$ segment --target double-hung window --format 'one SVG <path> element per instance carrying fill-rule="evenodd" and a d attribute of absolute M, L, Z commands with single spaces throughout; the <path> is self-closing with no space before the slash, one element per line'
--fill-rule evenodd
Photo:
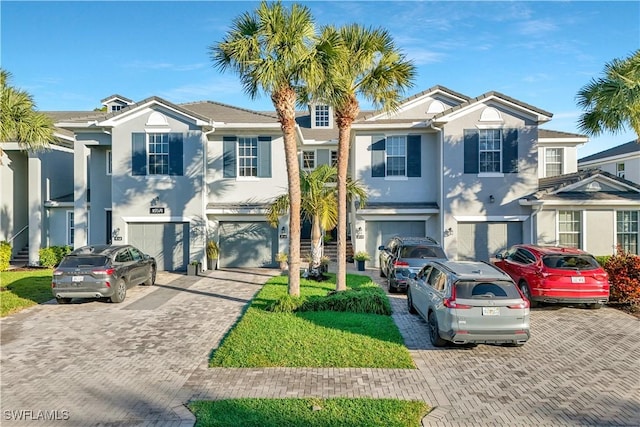
<path fill-rule="evenodd" d="M 72 211 L 67 211 L 67 245 L 72 246 L 74 245 L 74 231 L 75 227 L 74 222 L 74 212 Z"/>
<path fill-rule="evenodd" d="M 579 248 L 581 247 L 581 215 L 580 211 L 558 211 L 558 217 L 559 245 Z"/>
<path fill-rule="evenodd" d="M 223 136 L 223 178 L 252 178 L 271 177 L 271 137 L 267 136 Z"/>
<path fill-rule="evenodd" d="M 501 172 L 501 168 L 502 138 L 500 129 L 481 129 L 479 132 L 479 172 L 484 173 Z"/>
<path fill-rule="evenodd" d="M 563 148 L 545 148 L 545 177 L 551 177 L 555 176 L 562 175 L 563 171 Z"/>
<path fill-rule="evenodd" d="M 402 177 L 406 176 L 406 140 L 404 136 L 392 136 L 387 138 L 386 155 L 386 162 L 387 176 L 398 176 Z"/>
<path fill-rule="evenodd" d="M 616 164 L 616 175 L 620 178 L 625 178 L 625 163 L 621 162 Z"/>
<path fill-rule="evenodd" d="M 256 137 L 240 137 L 238 140 L 238 177 L 256 177 L 257 175 L 258 141 Z"/>
<path fill-rule="evenodd" d="M 382 137 L 373 135 L 373 142 L 370 148 L 371 152 L 371 169 L 372 177 L 391 177 L 395 178 L 406 177 L 421 177 L 421 135 L 406 135 Z"/>
<path fill-rule="evenodd" d="M 518 173 L 518 133 L 517 129 L 497 128 L 488 128 L 484 129 L 464 129 L 464 174 L 493 174 Z"/>
<path fill-rule="evenodd" d="M 638 255 L 638 239 L 640 234 L 639 219 L 639 215 L 640 211 L 617 211 L 616 216 L 616 220 L 617 244 L 626 252 Z"/>
<path fill-rule="evenodd" d="M 328 105 L 315 105 L 315 127 L 330 127 L 330 110 Z"/>
<path fill-rule="evenodd" d="M 316 161 L 315 150 L 305 150 L 303 151 L 302 152 L 302 169 L 307 170 L 311 170 L 315 169 L 316 165 Z"/>
<path fill-rule="evenodd" d="M 132 133 L 132 175 L 151 175 L 155 176 L 170 175 L 183 175 L 183 135 L 180 133 L 155 132 L 157 133 Z"/>

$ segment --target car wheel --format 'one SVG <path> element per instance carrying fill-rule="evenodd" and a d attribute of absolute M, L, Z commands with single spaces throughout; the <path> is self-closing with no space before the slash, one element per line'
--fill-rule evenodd
<path fill-rule="evenodd" d="M 386 275 L 384 271 L 382 262 L 380 262 L 380 273 L 379 271 L 380 277 L 386 277 Z"/>
<path fill-rule="evenodd" d="M 156 269 L 153 267 L 152 267 L 150 272 L 150 276 L 144 283 L 144 285 L 148 286 L 152 286 L 155 284 L 156 276 Z"/>
<path fill-rule="evenodd" d="M 58 304 L 69 304 L 71 302 L 72 298 L 60 298 L 56 297 L 56 300 Z"/>
<path fill-rule="evenodd" d="M 397 291 L 397 289 L 392 283 L 391 277 L 387 276 L 387 284 L 389 293 L 393 293 Z"/>
<path fill-rule="evenodd" d="M 538 306 L 537 302 L 532 300 L 531 293 L 528 284 L 524 281 L 519 282 L 519 287 L 524 296 L 529 300 L 531 309 L 532 308 L 534 308 Z"/>
<path fill-rule="evenodd" d="M 602 308 L 604 304 L 602 303 L 591 303 L 586 305 L 590 309 L 600 309 Z"/>
<path fill-rule="evenodd" d="M 434 312 L 430 312 L 428 317 L 428 321 L 430 338 L 431 343 L 436 347 L 442 347 L 446 345 L 446 340 L 442 339 L 439 334 L 439 329 L 436 315 Z"/>
<path fill-rule="evenodd" d="M 119 303 L 123 302 L 126 297 L 126 295 L 127 289 L 126 284 L 123 279 L 119 279 L 116 283 L 114 291 L 114 293 L 111 297 L 111 302 L 114 303 Z"/>
<path fill-rule="evenodd" d="M 418 313 L 414 306 L 413 303 L 410 290 L 411 289 L 407 288 L 407 305 L 409 313 L 414 314 Z"/>

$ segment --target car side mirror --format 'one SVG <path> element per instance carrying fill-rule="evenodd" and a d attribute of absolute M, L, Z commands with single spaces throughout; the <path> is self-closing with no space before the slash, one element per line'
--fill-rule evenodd
<path fill-rule="evenodd" d="M 500 260 L 504 259 L 504 255 L 501 253 L 497 253 L 495 256 L 495 258 Z"/>
<path fill-rule="evenodd" d="M 417 277 L 417 273 L 413 272 L 411 272 L 408 277 L 413 280 L 415 280 Z"/>
<path fill-rule="evenodd" d="M 382 251 L 385 250 L 385 246 L 383 245 L 382 245 L 378 247 L 378 250 Z"/>

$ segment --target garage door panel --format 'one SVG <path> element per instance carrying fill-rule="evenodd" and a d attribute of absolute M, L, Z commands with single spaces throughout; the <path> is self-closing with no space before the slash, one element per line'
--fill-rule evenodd
<path fill-rule="evenodd" d="M 390 238 L 397 235 L 401 236 L 424 237 L 426 228 L 425 229 L 426 221 L 366 221 L 366 251 L 370 254 L 371 258 L 369 262 L 371 266 L 379 267 L 379 261 L 378 257 L 379 253 L 378 247 L 385 244 Z"/>
<path fill-rule="evenodd" d="M 514 244 L 522 243 L 522 222 L 477 222 L 475 223 L 458 223 L 458 237 L 457 241 L 458 249 L 458 260 L 475 260 L 488 261 L 497 253 Z"/>
<path fill-rule="evenodd" d="M 189 236 L 189 227 L 187 223 L 135 223 L 128 226 L 128 241 L 133 245 L 139 248 L 144 252 L 152 256 L 156 259 L 158 270 L 165 271 L 181 271 L 186 270 L 186 266 L 188 262 Z"/>
<path fill-rule="evenodd" d="M 277 239 L 276 230 L 265 222 L 257 222 L 253 223 L 243 222 L 220 222 L 220 244 L 219 267 L 276 267 L 275 258 L 277 251 Z"/>

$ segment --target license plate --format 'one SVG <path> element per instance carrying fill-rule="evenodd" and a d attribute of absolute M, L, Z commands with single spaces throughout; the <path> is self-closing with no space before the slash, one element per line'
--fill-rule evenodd
<path fill-rule="evenodd" d="M 84 276 L 72 276 L 72 282 L 82 282 L 84 280 Z"/>
<path fill-rule="evenodd" d="M 571 282 L 574 283 L 585 283 L 585 277 L 581 276 L 572 276 L 571 278 Z"/>
<path fill-rule="evenodd" d="M 499 307 L 482 307 L 482 312 L 484 316 L 498 316 L 500 315 L 500 311 Z"/>

